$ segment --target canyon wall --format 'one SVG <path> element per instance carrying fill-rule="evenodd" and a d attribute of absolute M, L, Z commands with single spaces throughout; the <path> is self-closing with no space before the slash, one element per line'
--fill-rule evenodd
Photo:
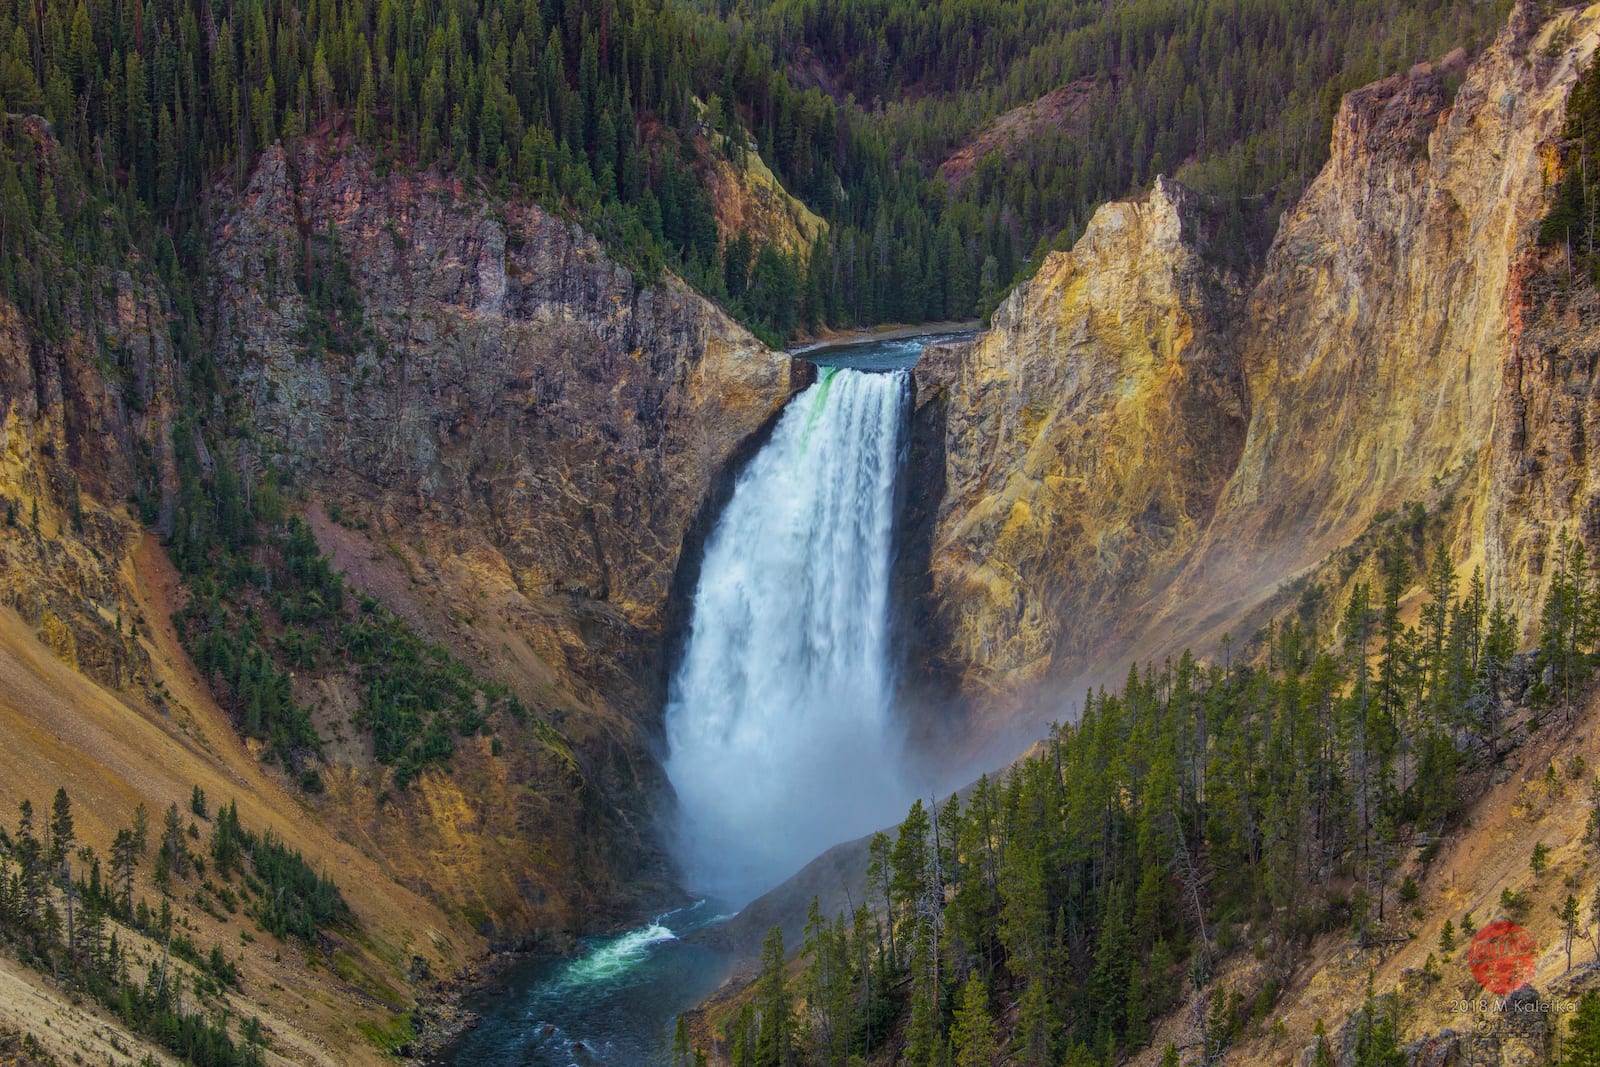
<path fill-rule="evenodd" d="M 661 890 L 670 880 L 652 826 L 666 789 L 659 771 L 659 702 L 671 592 L 684 546 L 693 547 L 701 505 L 724 479 L 739 449 L 779 411 L 791 391 L 790 364 L 672 276 L 645 285 L 577 228 L 531 205 L 504 203 L 435 175 L 379 174 L 358 147 L 307 138 L 296 151 L 267 150 L 241 195 L 226 196 L 213 229 L 204 323 L 218 362 L 244 405 L 263 459 L 281 466 L 314 504 L 319 539 L 361 590 L 380 596 L 415 628 L 521 692 L 576 747 L 576 770 L 559 757 L 480 768 L 494 787 L 469 791 L 438 779 L 423 785 L 424 805 L 403 805 L 404 818 L 380 817 L 379 789 L 363 786 L 368 754 L 349 747 L 334 758 L 351 772 L 332 792 L 388 854 L 420 856 L 410 876 L 434 881 L 442 897 L 463 893 L 515 929 L 574 924 L 637 881 Z M 325 733 L 352 733 L 357 698 L 335 686 L 306 696 L 324 712 Z"/>
<path fill-rule="evenodd" d="M 212 189 L 204 273 L 192 315 L 135 250 L 79 278 L 65 268 L 49 329 L 0 304 L 0 728 L 0 807 L 45 806 L 61 784 L 75 800 L 82 840 L 102 851 L 139 801 L 157 815 L 199 783 L 215 805 L 236 797 L 248 828 L 271 828 L 342 886 L 358 923 L 300 956 L 264 934 L 237 953 L 250 994 L 234 1014 L 263 1016 L 278 1054 L 291 1062 L 371 1062 L 384 1056 L 371 1035 L 493 944 L 569 945 L 571 936 L 677 892 L 654 822 L 667 800 L 658 717 L 681 562 L 695 558 L 712 503 L 791 394 L 791 365 L 674 277 L 638 279 L 570 221 L 437 175 L 384 171 L 345 142 L 311 138 L 263 152 L 244 184 Z M 353 587 L 521 698 L 531 715 L 455 741 L 452 757 L 398 788 L 359 721 L 364 694 L 356 673 L 297 671 L 293 688 L 323 737 L 318 790 L 300 791 L 257 741 L 244 741 L 187 655 L 173 622 L 190 594 L 161 549 L 180 509 L 175 442 L 196 451 L 202 471 L 237 462 L 246 488 L 267 468 Z M 239 942 L 236 930 L 183 899 L 176 911 L 201 946 Z M 96 1057 L 140 1040 L 102 1022 L 56 1049 Z M 13 1017 L 0 1003 L 0 1025 L 43 1033 L 82 1012 Z M 43 168 L 58 151 L 46 125 L 28 127 Z M 179 334 L 193 327 L 194 355 L 184 358 Z M 220 432 L 235 456 L 210 454 Z"/>
<path fill-rule="evenodd" d="M 946 394 L 944 483 L 933 553 L 936 655 L 992 719 L 1024 706 L 1059 715 L 1079 683 L 1123 676 L 1129 663 L 1251 632 L 1294 579 L 1309 576 L 1382 515 L 1412 500 L 1445 508 L 1458 558 L 1485 562 L 1492 592 L 1529 618 L 1541 592 L 1541 553 L 1553 530 L 1583 510 L 1588 477 L 1574 471 L 1592 362 L 1557 338 L 1593 337 L 1593 308 L 1574 296 L 1528 329 L 1528 286 L 1545 254 L 1535 243 L 1568 92 L 1597 43 L 1595 12 L 1567 13 L 1540 28 L 1531 9 L 1519 7 L 1493 45 L 1470 64 L 1458 53 L 1348 94 L 1334 119 L 1330 160 L 1299 203 L 1285 215 L 1265 260 L 1245 287 L 1207 251 L 1202 203 L 1163 180 L 1143 200 L 1103 206 L 1072 251 L 1052 254 L 995 315 L 994 328 L 971 345 L 934 353 L 919 370 L 923 392 Z M 1536 333 L 1560 365 L 1527 352 Z"/>
<path fill-rule="evenodd" d="M 1165 586 L 1209 519 L 1223 481 L 1237 459 L 1244 428 L 1243 391 L 1236 358 L 1221 342 L 1229 306 L 1239 299 L 1231 279 L 1208 265 L 1203 256 L 1209 222 L 1193 194 L 1164 179 L 1144 199 L 1103 206 L 1072 251 L 1055 254 L 996 311 L 993 328 L 972 343 L 933 349 L 919 368 L 925 395 L 943 395 L 945 491 L 935 533 L 932 600 L 950 646 L 946 654 L 972 690 L 1002 692 L 1039 681 L 1061 660 L 1084 660 L 1123 604 Z"/>

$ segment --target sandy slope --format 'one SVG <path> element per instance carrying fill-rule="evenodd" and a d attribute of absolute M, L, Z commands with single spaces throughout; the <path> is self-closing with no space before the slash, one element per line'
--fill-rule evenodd
<path fill-rule="evenodd" d="M 214 806 L 235 799 L 244 826 L 259 831 L 270 827 L 336 879 L 359 921 L 359 932 L 338 934 L 322 952 L 275 940 L 242 914 L 220 923 L 193 904 L 195 881 L 175 886 L 174 911 L 202 952 L 217 943 L 243 967 L 245 998 L 237 997 L 236 1014 L 260 1014 L 285 1062 L 344 1065 L 383 1061 L 360 1026 L 385 1023 L 415 1001 L 405 975 L 414 955 L 425 958 L 433 975 L 451 975 L 480 947 L 476 938 L 423 898 L 389 878 L 379 862 L 333 834 L 247 751 L 179 648 L 168 617 L 176 579 L 161 550 L 147 541 L 126 565 L 128 581 L 138 594 L 141 635 L 157 668 L 152 693 L 109 692 L 70 669 L 41 644 L 17 613 L 0 608 L 0 822 L 14 827 L 16 807 L 26 797 L 41 812 L 59 785 L 72 796 L 79 839 L 105 856 L 116 829 L 127 824 L 137 803 L 145 803 L 156 826 L 167 804 L 176 802 L 187 819 L 191 789 L 198 783 Z M 0 1020 L 13 1022 L 68 1060 L 110 1028 L 9 960 L 0 971 Z M 148 882 L 139 889 L 154 903 L 158 892 Z"/>

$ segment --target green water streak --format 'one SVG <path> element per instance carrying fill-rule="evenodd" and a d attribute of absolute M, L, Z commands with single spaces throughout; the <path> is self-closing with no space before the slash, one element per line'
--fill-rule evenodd
<path fill-rule="evenodd" d="M 801 452 L 805 451 L 815 426 L 825 408 L 833 380 L 839 368 L 829 366 L 820 368 L 819 387 L 811 404 L 801 443 Z"/>

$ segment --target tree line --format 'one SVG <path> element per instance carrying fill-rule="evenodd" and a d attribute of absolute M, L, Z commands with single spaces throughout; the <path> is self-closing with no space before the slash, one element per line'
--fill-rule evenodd
<path fill-rule="evenodd" d="M 47 813 L 37 815 L 31 801 L 21 801 L 15 831 L 0 830 L 0 937 L 25 963 L 88 996 L 128 1026 L 195 1067 L 257 1067 L 264 1062 L 265 1038 L 258 1019 L 245 1020 L 230 1031 L 228 1011 L 209 1012 L 205 1004 L 242 985 L 237 965 L 216 945 L 202 954 L 172 911 L 171 894 L 180 882 L 195 885 L 195 899 L 221 919 L 210 900 L 218 901 L 231 915 L 248 899 L 258 928 L 282 939 L 296 937 L 315 945 L 322 930 L 353 921 L 339 888 L 269 831 L 260 834 L 241 828 L 235 802 L 217 810 L 207 845 L 198 848 L 198 822 L 209 821 L 204 791 L 195 785 L 188 820 L 173 802 L 156 828 L 142 802 L 135 808 L 129 824 L 116 832 L 105 857 L 78 837 L 71 800 L 64 787 L 56 791 Z M 161 896 L 156 907 L 135 894 L 135 872 L 148 861 Z M 159 954 L 142 960 L 127 936 L 135 931 L 159 947 Z"/>
<path fill-rule="evenodd" d="M 905 317 L 918 302 L 899 295 L 923 285 L 924 267 L 937 261 L 932 273 L 961 272 L 955 291 L 985 312 L 1017 278 L 1028 275 L 1046 251 L 1073 242 L 1099 203 L 1145 186 L 1158 174 L 1174 175 L 1222 204 L 1227 221 L 1218 245 L 1234 249 L 1270 229 L 1326 161 L 1332 117 L 1344 92 L 1415 63 L 1486 42 L 1502 26 L 1510 5 L 1434 0 L 1400 9 L 1372 0 L 1315 3 L 1310 0 L 1146 0 L 1108 5 L 1090 0 L 761 0 L 753 5 L 725 0 L 695 0 L 710 24 L 733 23 L 757 39 L 720 91 L 724 98 L 748 102 L 743 114 L 778 173 L 833 225 L 824 291 L 842 301 L 826 315 Z M 835 162 L 845 196 L 837 202 L 806 180 L 819 171 L 806 149 L 808 125 L 783 107 L 787 86 L 761 73 L 787 58 L 802 82 L 823 71 L 861 150 Z M 1017 143 L 978 159 L 972 177 L 952 185 L 933 176 L 938 167 L 1000 115 L 1068 85 L 1080 89 L 1078 105 L 1027 130 Z M 836 292 L 831 274 L 858 266 L 861 242 L 870 249 L 873 270 Z M 895 161 L 898 181 L 876 168 L 881 158 Z M 945 298 L 942 313 L 956 315 L 965 304 Z M 888 281 L 890 294 L 869 283 Z"/>
<path fill-rule="evenodd" d="M 1492 32 L 1506 5 L 1434 0 L 1397 13 L 1377 0 L 1097 4 L 1030 1 L 780 0 L 740 12 L 670 0 L 316 0 L 308 5 L 288 0 L 8 0 L 0 5 L 0 104 L 7 115 L 0 171 L 0 289 L 46 328 L 60 328 L 67 296 L 132 244 L 191 279 L 201 270 L 205 195 L 219 176 L 241 181 L 263 147 L 313 131 L 345 130 L 387 167 L 442 167 L 504 196 L 532 197 L 582 218 L 647 279 L 668 264 L 776 341 L 802 327 L 963 317 L 985 310 L 1050 247 L 1073 240 L 1097 204 L 1178 169 L 1231 205 L 1236 219 L 1289 204 L 1323 161 L 1331 112 L 1343 90 Z M 810 249 L 779 250 L 761 233 L 730 262 L 703 185 L 717 154 L 740 158 L 753 147 L 830 228 Z M 980 161 L 976 178 L 952 187 L 933 175 L 940 162 L 1000 112 L 1077 80 L 1096 88 L 1083 117 L 1034 131 L 1016 151 Z M 811 56 L 827 74 L 787 67 L 780 57 Z M 60 158 L 40 168 L 41 137 L 60 142 Z M 48 121 L 48 133 L 26 125 L 29 114 Z"/>
<path fill-rule="evenodd" d="M 1120 692 L 1089 692 L 1078 722 L 1057 727 L 1036 754 L 939 806 L 916 801 L 897 831 L 870 840 L 869 895 L 853 915 L 810 913 L 797 976 L 787 967 L 781 932 L 769 934 L 761 975 L 723 1035 L 735 1066 L 845 1065 L 897 1041 L 914 1067 L 987 1064 L 998 1049 L 1020 1064 L 1110 1064 L 1149 1041 L 1154 1024 L 1190 990 L 1205 990 L 1222 957 L 1247 942 L 1263 948 L 1273 976 L 1254 999 L 1212 991 L 1204 1033 L 1208 1059 L 1267 1018 L 1297 951 L 1319 934 L 1342 928 L 1364 937 L 1401 926 L 1418 891 L 1399 871 L 1418 841 L 1424 866 L 1463 806 L 1466 777 L 1489 772 L 1519 737 L 1569 710 L 1600 664 L 1600 578 L 1579 540 L 1559 537 L 1536 652 L 1518 654 L 1518 620 L 1488 597 L 1479 571 L 1462 580 L 1443 546 L 1425 559 L 1396 526 L 1380 547 L 1375 581 L 1354 583 L 1334 633 L 1320 636 L 1299 611 L 1264 633 L 1259 657 L 1247 662 L 1203 663 L 1191 655 L 1131 671 Z M 1398 1023 L 1381 999 L 1368 1001 L 1369 1047 L 1356 1058 L 1363 1066 L 1391 1062 Z M 1402 622 L 1402 600 L 1420 585 L 1422 606 L 1414 624 Z M 677 1061 L 694 1062 L 685 1039 Z"/>

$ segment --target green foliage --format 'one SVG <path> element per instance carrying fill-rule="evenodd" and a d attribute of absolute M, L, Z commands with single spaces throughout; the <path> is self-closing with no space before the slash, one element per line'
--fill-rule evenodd
<path fill-rule="evenodd" d="M 1560 1067 L 1600 1067 L 1600 992 L 1591 989 L 1584 993 L 1579 1002 L 1577 1011 L 1573 1013 L 1566 1037 L 1561 1047 Z"/>
<path fill-rule="evenodd" d="M 254 875 L 264 887 L 259 894 L 257 917 L 263 927 L 281 939 L 291 936 L 314 942 L 320 929 L 350 920 L 350 911 L 337 886 L 325 873 L 315 872 L 298 851 L 290 849 L 269 830 L 261 834 L 242 833 L 243 852 L 249 855 Z"/>
<path fill-rule="evenodd" d="M 359 1023 L 359 1028 L 372 1044 L 387 1053 L 398 1056 L 405 1054 L 405 1050 L 417 1039 L 413 1019 L 410 1013 L 393 1015 L 387 1023 L 365 1022 Z"/>
<path fill-rule="evenodd" d="M 1369 0 L 1333 5 L 1272 0 L 1225 4 L 1154 0 L 1108 5 L 1092 1 L 1002 0 L 978 5 L 961 0 L 761 0 L 753 5 L 697 0 L 712 26 L 729 11 L 752 16 L 762 38 L 730 55 L 718 92 L 735 102 L 780 177 L 833 224 L 827 267 L 849 275 L 843 289 L 828 288 L 823 304 L 828 320 L 902 317 L 992 308 L 1013 280 L 1033 272 L 1044 252 L 1074 240 L 1098 203 L 1145 186 L 1158 174 L 1176 174 L 1223 202 L 1227 221 L 1215 252 L 1232 257 L 1295 199 L 1325 160 L 1332 118 L 1343 91 L 1486 38 L 1499 28 L 1509 5 L 1432 0 L 1400 10 Z M 931 174 L 997 116 L 1068 86 L 1067 114 L 1032 129 L 1018 145 L 977 158 L 971 177 L 952 188 Z M 832 168 L 814 117 L 829 118 L 827 105 L 799 96 L 766 74 L 788 56 L 823 66 L 844 102 L 837 109 L 854 142 Z M 845 197 L 828 184 L 837 173 Z"/>
<path fill-rule="evenodd" d="M 1438 834 L 1460 813 L 1460 776 L 1500 759 L 1515 644 L 1492 648 L 1516 623 L 1488 601 L 1477 573 L 1461 589 L 1449 558 L 1432 557 L 1417 626 L 1404 625 L 1399 608 L 1419 548 L 1406 536 L 1385 545 L 1380 603 L 1359 583 L 1351 593 L 1336 646 L 1321 648 L 1296 614 L 1262 635 L 1258 657 L 1203 665 L 1192 656 L 1130 672 L 1120 692 L 1087 692 L 1078 722 L 1057 728 L 1034 755 L 935 809 L 916 801 L 899 829 L 869 841 L 868 900 L 849 929 L 814 912 L 807 930 L 802 1063 L 829 1064 L 875 1055 L 891 1037 L 879 1019 L 895 1020 L 907 1062 L 929 1063 L 960 1054 L 971 1034 L 955 1025 L 975 987 L 1007 1006 L 1008 1057 L 1019 1062 L 1106 1062 L 1149 1040 L 1149 1022 L 1174 1004 L 1186 975 L 1199 987 L 1242 930 L 1260 944 L 1295 944 L 1348 923 L 1360 930 L 1392 921 L 1396 901 L 1414 908 L 1421 887 L 1397 871 L 1409 829 Z M 1206 1057 L 1215 1057 L 1270 1016 L 1277 988 L 1270 982 L 1254 999 L 1214 991 L 1205 1029 Z M 1356 1059 L 1369 1067 L 1397 1064 L 1395 1005 L 1374 996 L 1363 1014 Z M 1476 931 L 1470 914 L 1440 931 L 1439 952 L 1447 954 Z M 1354 901 L 1315 890 L 1332 876 L 1356 885 Z M 1500 902 L 1508 914 L 1525 914 L 1528 900 L 1510 892 Z M 760 1033 L 760 1013 L 751 1014 L 750 1049 Z"/>
<path fill-rule="evenodd" d="M 71 806 L 63 789 L 57 791 L 46 847 L 35 831 L 32 804 L 23 802 L 15 835 L 5 835 L 0 854 L 0 944 L 7 944 L 20 960 L 95 1002 L 132 1031 L 144 1035 L 182 1061 L 200 1067 L 258 1067 L 264 1062 L 261 1027 L 240 1026 L 237 1035 L 230 1034 L 227 1010 L 209 1016 L 202 1003 L 241 983 L 238 969 L 218 945 L 204 952 L 187 936 L 175 930 L 169 903 L 165 899 L 156 913 L 142 900 L 134 908 L 131 896 L 131 874 L 143 851 L 143 830 L 135 826 L 118 831 L 112 846 L 111 877 L 105 878 L 93 847 L 71 850 Z M 166 949 L 144 968 L 142 981 L 134 975 L 136 960 L 127 948 L 126 930 L 135 929 Z M 50 865 L 51 851 L 59 843 L 63 851 L 58 865 Z"/>
<path fill-rule="evenodd" d="M 952 1037 L 956 1067 L 991 1067 L 997 1048 L 987 991 L 981 975 L 975 971 L 969 977 L 962 991 L 961 1003 L 955 1014 Z"/>
<path fill-rule="evenodd" d="M 785 1067 L 792 1062 L 794 1043 L 794 1017 L 786 971 L 786 962 L 781 929 L 774 926 L 763 941 L 761 971 L 757 984 L 760 1019 L 759 1034 L 755 1042 L 752 1067 Z"/>
<path fill-rule="evenodd" d="M 1571 970 L 1571 956 L 1572 946 L 1581 929 L 1581 907 L 1575 895 L 1569 894 L 1560 908 L 1551 907 L 1561 924 L 1564 946 L 1567 956 L 1567 971 Z"/>
<path fill-rule="evenodd" d="M 1575 262 L 1584 267 L 1595 282 L 1600 283 L 1600 212 L 1600 57 L 1593 57 L 1580 76 L 1569 97 L 1561 147 L 1561 162 L 1564 173 L 1549 210 L 1541 225 L 1540 238 L 1545 245 L 1564 245 Z"/>
<path fill-rule="evenodd" d="M 207 479 L 190 449 L 191 463 L 180 463 L 182 494 L 172 552 L 194 593 L 178 621 L 189 650 L 245 736 L 265 740 L 284 767 L 294 769 L 305 792 L 320 792 L 321 777 L 309 766 L 323 746 L 307 709 L 294 698 L 291 674 L 352 671 L 364 694 L 355 722 L 371 733 L 378 762 L 394 767 L 396 783 L 403 788 L 424 768 L 450 759 L 457 737 L 487 729 L 486 713 L 500 707 L 520 722 L 528 712 L 503 684 L 482 681 L 441 646 L 424 640 L 374 599 L 350 597 L 343 576 L 320 551 L 310 527 L 300 517 L 284 515 L 271 474 L 259 477 L 252 492 L 245 492 L 228 459 L 219 457 Z"/>
<path fill-rule="evenodd" d="M 1526 892 L 1513 891 L 1510 887 L 1504 887 L 1499 900 L 1501 910 L 1510 916 L 1519 918 L 1525 915 L 1532 904 Z"/>
<path fill-rule="evenodd" d="M 304 269 L 296 273 L 296 282 L 308 304 L 308 313 L 301 337 L 308 359 L 320 359 L 326 353 L 350 357 L 355 351 L 363 326 L 364 309 L 350 264 L 340 249 L 336 233 L 330 228 L 327 232 L 309 237 L 306 243 Z"/>
<path fill-rule="evenodd" d="M 1554 569 L 1541 613 L 1539 643 L 1539 666 L 1549 672 L 1554 683 L 1545 690 L 1551 701 L 1559 704 L 1569 722 L 1573 713 L 1573 700 L 1579 686 L 1588 680 L 1600 652 L 1600 582 L 1596 573 L 1600 559 L 1591 561 L 1584 542 L 1562 529 L 1556 537 Z M 1559 792 L 1561 785 L 1552 765 L 1549 775 L 1553 788 Z"/>
<path fill-rule="evenodd" d="M 1404 1051 L 1399 1044 L 1400 1025 L 1398 1004 L 1393 997 L 1378 998 L 1374 996 L 1369 985 L 1368 995 L 1360 1014 L 1354 1050 L 1354 1067 L 1404 1067 L 1406 1060 Z"/>

